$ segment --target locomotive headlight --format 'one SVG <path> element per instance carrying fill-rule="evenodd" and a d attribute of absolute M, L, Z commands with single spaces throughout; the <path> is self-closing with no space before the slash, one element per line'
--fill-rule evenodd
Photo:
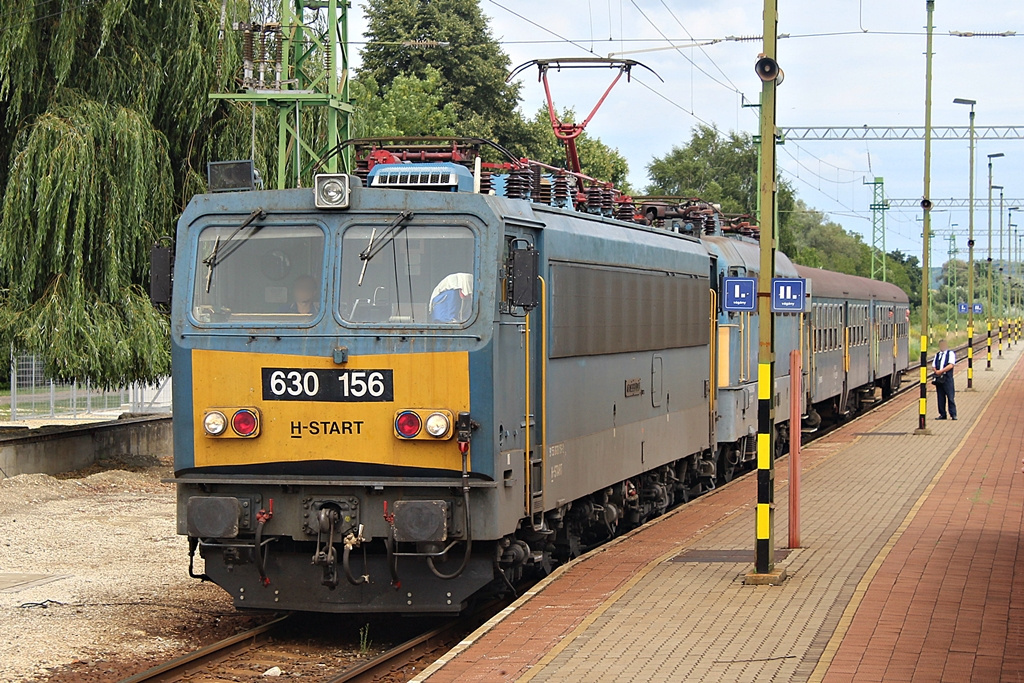
<path fill-rule="evenodd" d="M 435 412 L 428 416 L 425 422 L 425 428 L 428 434 L 434 437 L 442 437 L 446 435 L 450 428 L 450 422 L 447 416 L 439 412 Z"/>
<path fill-rule="evenodd" d="M 351 178 L 346 174 L 317 174 L 314 180 L 315 207 L 322 209 L 339 209 L 348 208 L 350 199 Z"/>
<path fill-rule="evenodd" d="M 218 411 L 210 411 L 204 416 L 203 421 L 204 429 L 208 435 L 215 436 L 223 434 L 227 427 L 227 420 L 224 414 Z"/>

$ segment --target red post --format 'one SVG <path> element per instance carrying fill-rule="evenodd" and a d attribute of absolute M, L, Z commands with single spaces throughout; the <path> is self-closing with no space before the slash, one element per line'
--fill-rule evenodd
<path fill-rule="evenodd" d="M 800 548 L 800 468 L 802 397 L 802 359 L 800 349 L 794 349 L 790 355 L 790 385 L 789 474 L 789 548 Z"/>

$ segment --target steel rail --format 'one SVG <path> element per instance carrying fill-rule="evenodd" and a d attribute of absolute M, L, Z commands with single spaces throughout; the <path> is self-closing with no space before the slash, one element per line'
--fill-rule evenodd
<path fill-rule="evenodd" d="M 189 673 L 191 668 L 200 667 L 223 660 L 239 651 L 252 647 L 260 637 L 264 636 L 275 629 L 289 618 L 289 614 L 259 626 L 234 635 L 177 658 L 173 659 L 130 677 L 123 679 L 120 683 L 162 682 L 180 680 Z"/>
<path fill-rule="evenodd" d="M 401 668 L 406 667 L 438 651 L 446 652 L 467 634 L 473 631 L 512 602 L 512 597 L 487 602 L 473 612 L 411 639 L 355 667 L 347 669 L 324 683 L 369 683 L 382 680 L 393 680 L 392 676 L 403 675 Z M 432 663 L 437 657 L 433 657 L 421 669 Z"/>

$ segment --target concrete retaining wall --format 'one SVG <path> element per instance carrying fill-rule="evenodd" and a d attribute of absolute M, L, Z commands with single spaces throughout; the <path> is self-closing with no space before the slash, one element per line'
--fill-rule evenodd
<path fill-rule="evenodd" d="M 172 421 L 168 416 L 125 419 L 65 428 L 50 428 L 34 429 L 13 435 L 0 436 L 0 478 L 29 473 L 55 474 L 84 468 L 103 458 L 125 454 L 161 456 L 173 456 Z"/>

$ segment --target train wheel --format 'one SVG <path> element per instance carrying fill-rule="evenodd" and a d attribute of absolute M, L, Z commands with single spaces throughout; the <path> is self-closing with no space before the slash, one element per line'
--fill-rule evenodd
<path fill-rule="evenodd" d="M 727 445 L 719 446 L 717 469 L 717 477 L 719 485 L 727 483 L 734 479 L 740 467 L 740 456 L 737 448 Z"/>
<path fill-rule="evenodd" d="M 774 457 L 776 460 L 784 456 L 789 450 L 789 431 L 788 422 L 776 427 L 774 435 Z"/>

